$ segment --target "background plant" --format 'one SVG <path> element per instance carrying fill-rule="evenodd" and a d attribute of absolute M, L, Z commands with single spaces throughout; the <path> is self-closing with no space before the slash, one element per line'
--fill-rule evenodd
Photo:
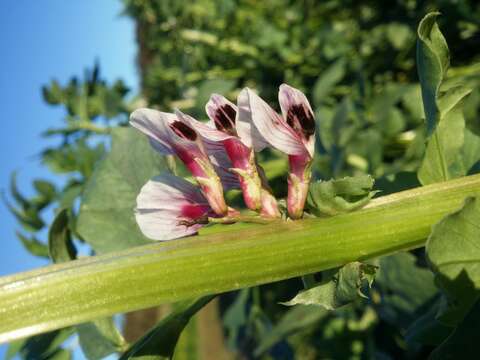
<path fill-rule="evenodd" d="M 248 1 L 205 1 L 192 3 L 180 1 L 125 1 L 126 12 L 136 20 L 140 47 L 139 60 L 142 77 L 142 93 L 139 101 L 164 109 L 176 106 L 203 119 L 203 106 L 211 92 L 224 93 L 233 98 L 243 85 L 257 89 L 263 97 L 274 102 L 278 85 L 287 82 L 304 90 L 317 111 L 319 140 L 314 170 L 317 178 L 326 179 L 370 173 L 376 178 L 376 188 L 384 194 L 420 185 L 415 171 L 421 169 L 420 181 L 425 184 L 477 172 L 478 168 L 478 63 L 479 7 L 473 2 L 439 2 L 434 5 L 445 14 L 437 19 L 450 47 L 452 66 L 437 78 L 442 90 L 430 99 L 441 116 L 426 119 L 429 126 L 425 124 L 415 60 L 416 26 L 433 4 L 415 1 L 358 5 L 347 2 L 299 2 L 277 1 L 260 4 Z M 305 358 L 424 358 L 454 330 L 453 341 L 474 324 L 478 284 L 474 270 L 464 272 L 473 285 L 468 288 L 449 270 L 445 271 L 435 247 L 450 239 L 437 225 L 427 246 L 433 247 L 429 259 L 445 298 L 434 284 L 434 275 L 429 270 L 422 250 L 385 257 L 371 265 L 381 266 L 368 299 L 353 297 L 328 303 L 329 307 L 353 300 L 352 304 L 331 311 L 312 305 L 288 308 L 277 303 L 290 300 L 303 286 L 300 280 L 294 279 L 219 296 L 219 327 L 226 335 L 228 348 L 240 357 Z M 41 215 L 48 206 L 61 209 L 50 229 L 50 253 L 56 262 L 74 258 L 73 245 L 84 241 L 88 250 L 98 254 L 127 248 L 149 242 L 138 231 L 131 215 L 133 199 L 144 182 L 162 168 L 174 168 L 172 161 L 157 157 L 141 139 L 122 127 L 134 105 L 125 101 L 126 89 L 120 82 L 108 86 L 101 79 L 97 66 L 82 81 L 74 79 L 66 86 L 53 82 L 42 90 L 48 104 L 66 107 L 64 126 L 47 130 L 45 135 L 61 137 L 61 146 L 44 150 L 42 160 L 54 172 L 70 174 L 64 186 L 36 180 L 37 198 L 23 198 L 12 177 L 12 208 L 23 228 L 18 237 L 34 255 L 48 256 L 47 243 L 38 234 L 46 226 Z M 22 356 L 42 354 L 46 357 L 67 352 L 57 347 L 76 330 L 79 334 L 82 347 L 90 358 L 99 358 L 112 351 L 124 351 L 127 347 L 123 339 L 117 336 L 110 320 L 42 335 L 17 345 Z M 461 143 L 446 139 L 449 169 L 448 176 L 439 178 L 424 169 L 434 155 L 424 145 L 453 134 L 464 137 Z M 278 196 L 285 196 L 286 161 L 275 152 L 268 152 L 261 159 Z M 194 343 L 196 327 L 190 324 L 179 343 L 176 357 L 202 347 Z M 457 217 L 468 224 L 478 219 L 478 207 L 472 199 Z M 453 302 L 463 305 L 446 313 L 441 323 L 434 316 L 457 294 L 467 294 Z M 331 287 L 329 280 L 342 281 L 342 273 L 326 272 L 316 277 Z M 96 354 L 92 333 L 105 335 L 103 352 Z M 444 343 L 432 356 L 444 353 L 452 344 Z M 196 303 L 177 305 L 182 310 L 198 307 Z M 456 88 L 459 83 L 472 92 L 464 100 L 467 91 Z M 165 344 L 175 343 L 170 336 Z"/>

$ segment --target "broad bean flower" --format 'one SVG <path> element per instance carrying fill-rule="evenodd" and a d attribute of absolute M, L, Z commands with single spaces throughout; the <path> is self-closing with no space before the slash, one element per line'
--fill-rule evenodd
<path fill-rule="evenodd" d="M 225 150 L 213 142 L 204 142 L 195 129 L 190 125 L 191 119 L 186 115 L 178 111 L 174 114 L 161 112 L 156 110 L 143 108 L 135 111 L 131 114 L 130 121 L 131 125 L 138 129 L 149 137 L 151 145 L 162 154 L 173 154 L 179 157 L 194 177 L 213 211 L 218 215 L 227 215 L 228 209 L 224 197 L 222 182 L 216 172 L 222 173 L 226 183 L 233 183 L 227 172 L 221 169 L 231 165 L 224 162 L 229 159 L 221 153 Z M 216 170 L 213 163 L 218 166 Z"/>
<path fill-rule="evenodd" d="M 276 200 L 272 194 L 265 177 L 261 176 L 262 170 L 255 161 L 254 144 L 261 146 L 262 142 L 261 138 L 253 139 L 251 131 L 251 113 L 248 104 L 248 95 L 246 90 L 240 93 L 238 99 L 238 107 L 221 95 L 213 94 L 206 106 L 206 111 L 211 121 L 207 124 L 192 119 L 190 124 L 205 140 L 222 143 L 233 166 L 229 171 L 237 173 L 246 206 L 251 210 L 260 211 L 261 215 L 268 217 L 280 217 Z"/>
<path fill-rule="evenodd" d="M 286 84 L 281 84 L 279 92 L 279 100 L 282 116 L 272 109 L 268 104 L 252 91 L 247 89 L 253 131 L 258 132 L 260 136 L 254 135 L 256 139 L 261 138 L 271 146 L 287 154 L 289 159 L 289 166 L 287 208 L 290 217 L 294 219 L 301 218 L 308 191 L 309 184 L 311 177 L 311 166 L 314 154 L 315 140 L 315 123 L 314 114 L 306 97 L 302 92 Z"/>

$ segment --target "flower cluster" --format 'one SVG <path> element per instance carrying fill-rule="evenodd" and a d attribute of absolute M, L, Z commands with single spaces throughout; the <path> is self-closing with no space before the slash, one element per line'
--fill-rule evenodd
<path fill-rule="evenodd" d="M 211 121 L 201 122 L 178 110 L 173 113 L 166 113 L 150 109 L 138 109 L 131 114 L 130 123 L 148 137 L 152 147 L 161 153 L 176 155 L 191 173 L 198 186 L 174 175 L 163 175 L 149 181 L 142 189 L 137 198 L 136 218 L 142 232 L 149 238 L 160 240 L 168 240 L 192 234 L 213 219 L 218 218 L 233 222 L 238 218 L 239 212 L 225 204 L 224 189 L 241 188 L 246 207 L 258 213 L 259 218 L 280 218 L 281 213 L 276 199 L 273 195 L 263 170 L 256 160 L 254 153 L 271 146 L 289 155 L 289 167 L 287 207 L 289 218 L 301 219 L 310 181 L 315 139 L 315 123 L 314 114 L 305 95 L 293 87 L 283 84 L 279 91 L 280 115 L 250 89 L 246 88 L 239 93 L 236 105 L 220 95 L 214 94 L 206 105 L 206 113 Z"/>

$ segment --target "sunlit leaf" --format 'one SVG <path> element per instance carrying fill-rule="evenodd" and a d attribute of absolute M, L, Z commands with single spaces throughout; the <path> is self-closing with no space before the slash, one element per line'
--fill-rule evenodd
<path fill-rule="evenodd" d="M 309 289 L 302 291 L 289 301 L 283 304 L 291 306 L 299 304 L 308 305 L 319 305 L 328 310 L 332 310 L 349 303 L 360 297 L 365 297 L 361 289 L 366 285 L 371 286 L 377 267 L 375 266 L 358 262 L 352 262 L 344 266 L 334 273 L 324 282 Z"/>
<path fill-rule="evenodd" d="M 317 181 L 311 184 L 308 197 L 308 209 L 314 214 L 318 216 L 325 215 L 334 215 L 355 210 L 367 204 L 370 199 L 375 195 L 376 191 L 371 191 L 374 184 L 374 179 L 368 175 L 362 176 L 348 177 L 341 179 L 334 179 L 327 181 Z"/>
<path fill-rule="evenodd" d="M 161 172 L 165 162 L 151 147 L 146 138 L 133 129 L 127 128 L 116 128 L 112 134 L 112 150 L 97 167 L 93 175 L 89 180 L 83 198 L 77 225 L 77 232 L 99 253 L 103 253 L 127 248 L 132 246 L 149 243 L 148 239 L 141 234 L 134 217 L 134 209 L 136 205 L 136 198 L 142 186 L 151 178 Z"/>

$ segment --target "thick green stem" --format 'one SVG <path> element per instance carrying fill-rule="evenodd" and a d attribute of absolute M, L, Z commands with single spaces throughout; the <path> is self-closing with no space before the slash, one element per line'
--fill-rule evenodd
<path fill-rule="evenodd" d="M 0 278 L 0 343 L 113 314 L 145 308 L 165 303 L 257 285 L 312 273 L 341 265 L 352 261 L 365 259 L 422 246 L 432 226 L 446 214 L 459 208 L 466 197 L 480 195 L 480 174 L 411 190 L 379 198 L 371 202 L 367 208 L 348 214 L 327 218 L 296 221 L 280 221 L 232 231 L 225 225 L 225 231 L 130 249 L 119 253 L 97 256 L 51 266 L 21 274 Z"/>

